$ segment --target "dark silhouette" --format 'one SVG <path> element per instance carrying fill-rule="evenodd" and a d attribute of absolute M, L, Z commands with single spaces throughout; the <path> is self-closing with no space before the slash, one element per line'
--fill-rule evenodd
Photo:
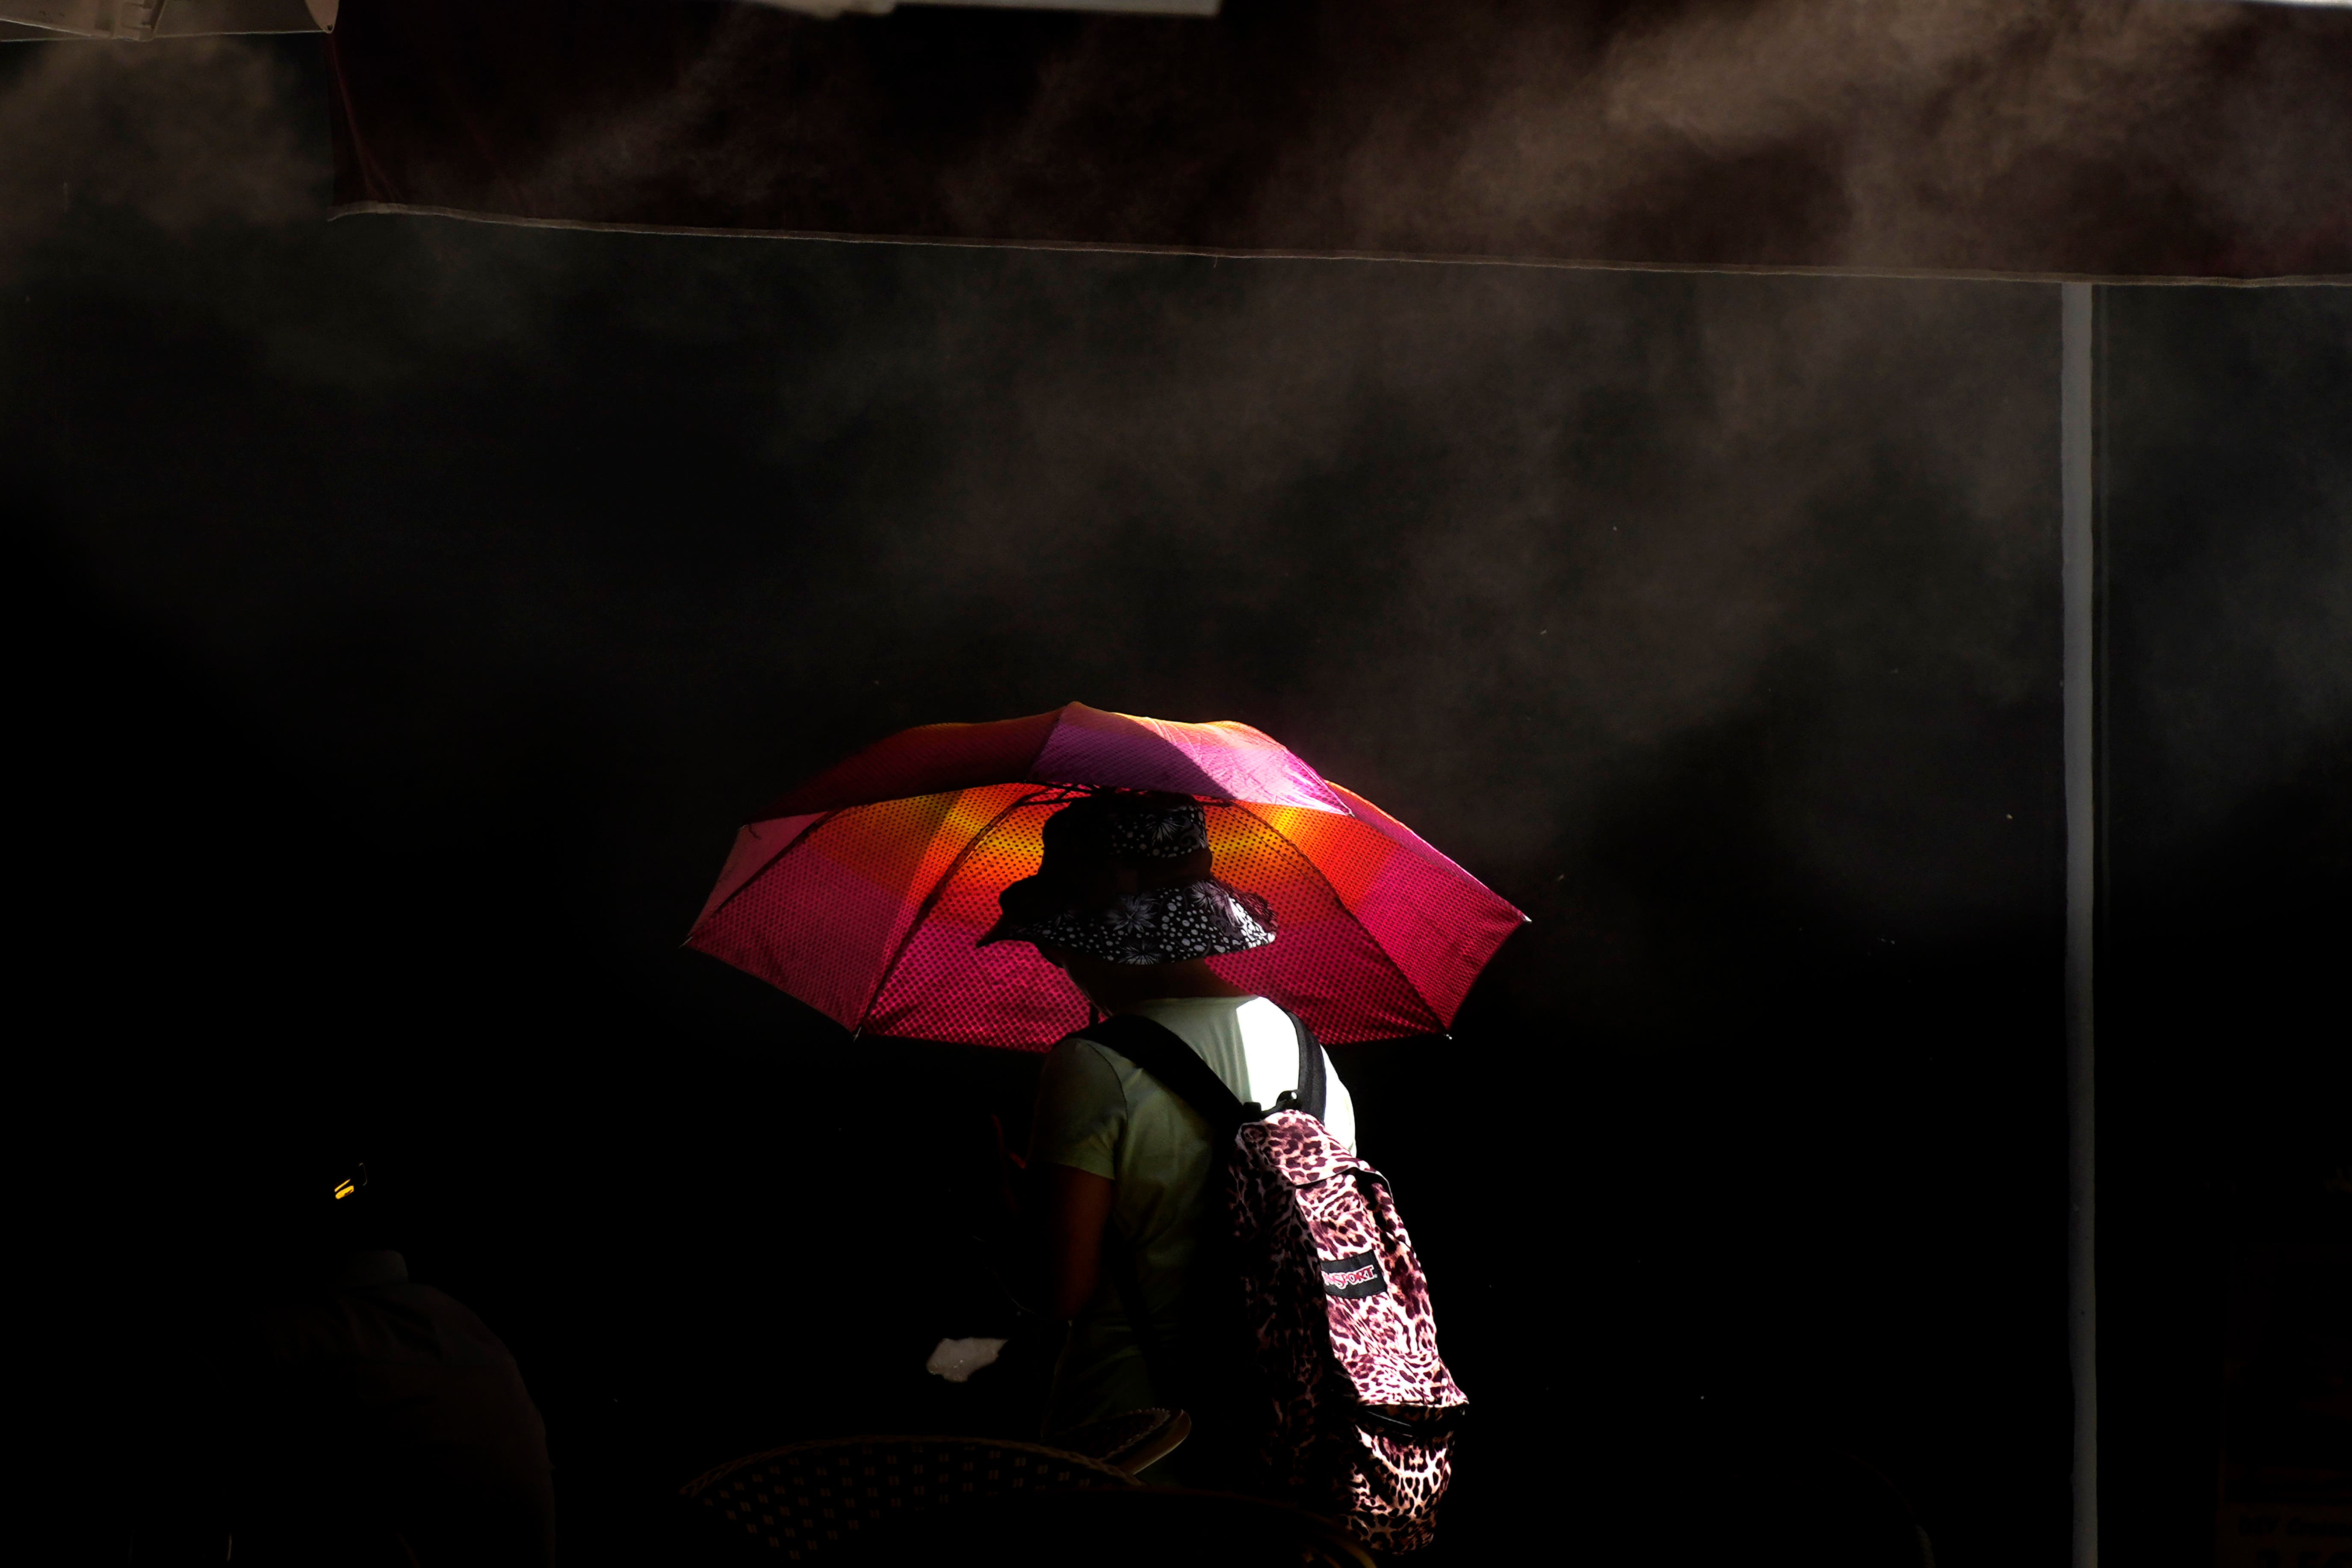
<path fill-rule="evenodd" d="M 278 1276 L 245 1313 L 226 1365 L 232 1415 L 231 1561 L 316 1568 L 464 1565 L 539 1568 L 553 1559 L 553 1495 L 544 1426 L 509 1352 L 474 1312 L 439 1290 L 410 1279 L 404 1257 L 388 1245 L 399 1231 L 380 1194 L 368 1191 L 362 1166 L 342 1180 L 320 1183 L 284 1232 Z"/>

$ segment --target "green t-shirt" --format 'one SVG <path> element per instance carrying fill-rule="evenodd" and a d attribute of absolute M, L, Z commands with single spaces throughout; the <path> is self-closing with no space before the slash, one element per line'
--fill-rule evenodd
<path fill-rule="evenodd" d="M 1188 1349 L 1181 1304 L 1204 1211 L 1213 1152 L 1207 1125 L 1189 1105 L 1116 1051 L 1080 1037 L 1056 1047 L 1041 1075 L 1032 1161 L 1063 1164 L 1111 1179 L 1116 1185 L 1101 1286 L 1074 1325 L 1071 1342 L 1056 1372 L 1046 1426 L 1049 1432 L 1169 1401 L 1158 1395 L 1123 1298 L 1119 1271 L 1126 1268 L 1151 1329 L 1155 1348 L 1178 1360 Z M 1297 1039 L 1288 1016 L 1266 998 L 1210 998 L 1154 1000 L 1133 1009 L 1171 1030 L 1201 1055 L 1240 1100 L 1265 1104 L 1297 1085 Z M 1352 1150 L 1356 1133 L 1352 1100 L 1326 1056 L 1326 1126 Z"/>

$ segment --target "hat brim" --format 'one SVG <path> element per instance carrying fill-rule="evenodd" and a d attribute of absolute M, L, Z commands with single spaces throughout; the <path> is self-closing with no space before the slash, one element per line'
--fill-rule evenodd
<path fill-rule="evenodd" d="M 1007 940 L 1059 947 L 1108 962 L 1139 965 L 1169 963 L 1254 950 L 1275 942 L 1278 931 L 1272 907 L 1263 899 L 1210 877 L 1124 895 L 1091 908 L 1062 908 L 1047 911 L 1021 909 L 1045 891 L 1036 877 L 1009 887 L 1000 901 L 1007 912 L 975 945 L 983 946 Z"/>

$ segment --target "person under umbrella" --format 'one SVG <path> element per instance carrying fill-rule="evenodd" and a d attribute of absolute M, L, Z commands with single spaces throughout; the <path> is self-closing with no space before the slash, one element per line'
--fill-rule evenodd
<path fill-rule="evenodd" d="M 1211 1182 L 1216 1156 L 1208 1122 L 1128 1057 L 1080 1031 L 1053 1048 L 1041 1075 L 1030 1164 L 1045 1175 L 1049 1317 L 1068 1326 L 1046 1400 L 1045 1436 L 1141 1408 L 1188 1408 L 1195 1419 L 1194 1439 L 1145 1472 L 1153 1480 L 1202 1486 L 1230 1481 L 1216 1410 L 1221 1356 L 1234 1352 L 1217 1333 Z M 1184 795 L 1106 790 L 1064 806 L 1045 823 L 1043 867 L 1000 895 L 1001 920 L 979 942 L 1025 941 L 1068 976 L 1102 1016 L 1139 1015 L 1175 1035 L 1244 1102 L 1270 1105 L 1299 1085 L 1302 1037 L 1297 1021 L 1276 1003 L 1220 978 L 1206 960 L 1265 947 L 1278 937 L 1271 906 L 1215 877 L 1203 805 Z M 1352 1152 L 1356 1143 L 1354 1106 L 1325 1056 L 1325 1126 Z"/>
<path fill-rule="evenodd" d="M 1047 1435 L 1142 1456 L 1182 1439 L 1153 1479 L 1307 1491 L 1383 1537 L 1423 1536 L 1447 1477 L 1451 1411 L 1464 1402 L 1435 1352 L 1424 1283 L 1399 1223 L 1382 1226 L 1396 1270 L 1376 1293 L 1364 1271 L 1307 1281 L 1223 1226 L 1203 1223 L 1229 1196 L 1217 1174 L 1240 1151 L 1227 1115 L 1296 1110 L 1330 1156 L 1356 1167 L 1354 1110 L 1320 1046 L 1445 1036 L 1487 961 L 1527 917 L 1402 822 L 1247 723 L 1171 721 L 1073 704 L 1020 719 L 925 725 L 884 738 L 776 798 L 742 826 L 687 944 L 783 989 L 859 1039 L 897 1038 L 1047 1054 L 1033 1173 L 1056 1184 L 1054 1259 L 1067 1334 L 940 1340 L 927 1367 L 951 1383 L 992 1364 L 991 1404 L 1051 1404 Z M 1266 1359 L 1265 1290 L 1295 1307 L 1329 1300 L 1323 1337 L 1363 1328 L 1383 1337 L 1372 1361 L 1341 1374 L 1309 1320 L 1276 1331 L 1291 1352 Z M 1430 1417 L 1434 1436 L 1355 1426 L 1343 1452 L 1292 1418 L 1300 1410 L 1375 1405 Z M 1391 1331 L 1405 1333 L 1411 1353 L 1389 1357 Z M 1024 1288 L 1006 1306 L 1045 1305 Z"/>

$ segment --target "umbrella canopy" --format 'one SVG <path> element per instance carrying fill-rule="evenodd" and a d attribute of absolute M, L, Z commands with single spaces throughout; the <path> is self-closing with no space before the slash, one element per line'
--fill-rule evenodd
<path fill-rule="evenodd" d="M 1330 1044 L 1440 1032 L 1449 1027 L 1477 973 L 1525 916 L 1386 813 L 1318 773 L 1263 732 L 1242 723 L 1171 723 L 1073 704 L 1047 713 L 994 723 L 928 725 L 886 739 L 789 794 L 744 827 L 687 943 L 781 987 L 855 1031 L 1041 1050 L 1088 1022 L 1087 1004 L 1066 977 L 1023 942 L 974 946 L 998 918 L 1000 891 L 1039 868 L 1045 820 L 1089 788 L 1125 787 L 1187 794 L 1204 803 L 1217 875 L 1272 903 L 1280 934 L 1273 945 L 1209 961 L 1224 979 L 1286 1005 Z"/>

